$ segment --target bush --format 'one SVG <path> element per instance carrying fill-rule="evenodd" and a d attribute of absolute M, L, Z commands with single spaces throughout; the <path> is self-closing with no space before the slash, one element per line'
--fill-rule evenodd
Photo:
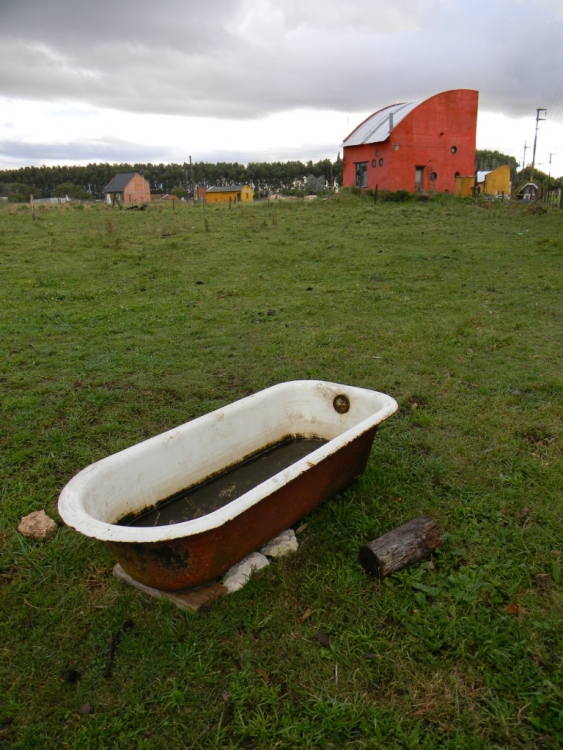
<path fill-rule="evenodd" d="M 189 194 L 188 190 L 186 188 L 182 187 L 175 187 L 171 192 L 170 194 L 175 196 L 180 199 L 184 198 L 184 199 L 188 198 Z"/>
<path fill-rule="evenodd" d="M 24 202 L 28 202 L 30 194 L 36 198 L 40 196 L 40 191 L 38 188 L 21 183 L 12 183 L 9 187 L 9 200 L 12 202 L 16 202 L 20 203 Z"/>
<path fill-rule="evenodd" d="M 304 197 L 306 195 L 306 191 L 298 188 L 284 188 L 279 191 L 282 195 L 286 196 L 290 196 L 300 198 Z"/>
<path fill-rule="evenodd" d="M 402 189 L 397 191 L 381 191 L 380 196 L 381 200 L 391 202 L 407 202 L 413 198 L 413 194 L 406 190 Z"/>
<path fill-rule="evenodd" d="M 69 198 L 84 199 L 90 199 L 93 197 L 79 185 L 71 182 L 65 182 L 57 186 L 53 192 L 54 197 L 63 197 L 68 196 Z"/>

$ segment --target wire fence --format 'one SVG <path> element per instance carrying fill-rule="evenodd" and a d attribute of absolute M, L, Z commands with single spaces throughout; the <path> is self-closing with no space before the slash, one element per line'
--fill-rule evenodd
<path fill-rule="evenodd" d="M 563 191 L 560 187 L 559 189 L 548 191 L 542 191 L 539 198 L 540 202 L 546 205 L 557 208 L 563 208 Z"/>

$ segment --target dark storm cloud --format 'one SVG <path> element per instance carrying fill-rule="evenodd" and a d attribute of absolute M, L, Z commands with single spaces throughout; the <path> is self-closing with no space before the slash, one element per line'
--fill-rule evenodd
<path fill-rule="evenodd" d="M 321 0 L 204 0 L 130 5 L 102 0 L 92 3 L 63 0 L 0 2 L 0 93 L 7 97 L 81 102 L 129 111 L 248 119 L 299 107 L 353 111 L 371 110 L 393 101 L 418 99 L 448 88 L 467 87 L 480 89 L 482 108 L 513 115 L 528 114 L 552 99 L 563 71 L 563 17 L 561 0 L 413 0 Z"/>

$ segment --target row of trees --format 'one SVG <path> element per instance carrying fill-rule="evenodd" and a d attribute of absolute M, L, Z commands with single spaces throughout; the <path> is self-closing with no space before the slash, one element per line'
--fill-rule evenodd
<path fill-rule="evenodd" d="M 519 164 L 516 158 L 497 151 L 485 150 L 477 150 L 475 160 L 475 171 L 486 171 L 493 170 L 504 165 L 509 165 L 511 172 L 511 179 L 514 183 L 516 177 Z"/>
<path fill-rule="evenodd" d="M 103 189 L 118 172 L 139 172 L 149 181 L 152 193 L 171 193 L 182 197 L 190 195 L 193 187 L 245 183 L 253 185 L 257 197 L 279 191 L 296 194 L 321 193 L 335 185 L 342 185 L 342 161 L 339 154 L 334 162 L 328 159 L 305 163 L 299 161 L 277 162 L 252 162 L 247 165 L 224 162 L 217 163 L 197 162 L 193 164 L 107 164 L 90 164 L 83 166 L 26 167 L 15 170 L 0 170 L 0 194 L 8 195 L 12 201 L 27 201 L 31 193 L 35 198 L 66 196 L 83 199 L 103 197 Z M 530 167 L 518 172 L 518 161 L 513 157 L 496 151 L 476 150 L 476 170 L 490 170 L 505 164 L 510 166 L 513 185 L 517 187 L 530 179 Z M 563 186 L 563 179 L 549 179 L 547 174 L 535 169 L 534 180 L 544 187 L 557 188 Z"/>
<path fill-rule="evenodd" d="M 334 163 L 329 159 L 305 163 L 299 161 L 279 162 L 252 162 L 247 165 L 223 162 L 216 163 L 198 162 L 192 164 L 106 164 L 90 164 L 83 166 L 26 167 L 15 170 L 0 170 L 0 191 L 11 196 L 24 196 L 26 201 L 30 193 L 35 197 L 54 197 L 67 195 L 78 198 L 100 198 L 104 188 L 118 172 L 140 172 L 149 182 L 153 193 L 191 192 L 193 186 L 226 185 L 236 183 L 251 183 L 257 192 L 266 194 L 281 190 L 289 191 L 297 189 L 318 192 L 327 185 L 342 184 L 342 161 L 339 155 Z"/>

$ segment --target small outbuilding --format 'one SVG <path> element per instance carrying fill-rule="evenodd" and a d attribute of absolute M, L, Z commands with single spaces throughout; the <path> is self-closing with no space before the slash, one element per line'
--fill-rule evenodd
<path fill-rule="evenodd" d="M 394 191 L 400 190 L 417 191 L 456 192 L 456 178 L 474 174 L 478 94 L 475 90 L 459 89 L 439 93 L 423 101 L 394 104 L 377 111 L 357 126 L 343 142 L 343 186 Z"/>
<path fill-rule="evenodd" d="M 498 197 L 503 196 L 511 197 L 511 178 L 510 167 L 507 165 L 503 165 L 493 170 L 477 172 L 477 185 L 480 194 Z"/>
<path fill-rule="evenodd" d="M 206 199 L 207 203 L 249 202 L 253 202 L 253 189 L 247 184 L 243 185 L 217 186 L 208 188 L 206 192 Z"/>
<path fill-rule="evenodd" d="M 471 175 L 463 176 L 460 175 L 456 177 L 456 193 L 457 197 L 470 197 L 474 196 L 475 192 L 475 176 Z"/>
<path fill-rule="evenodd" d="M 539 196 L 539 187 L 536 183 L 532 182 L 527 182 L 519 188 L 516 194 L 516 198 L 523 201 L 528 202 L 533 202 L 537 200 Z"/>
<path fill-rule="evenodd" d="M 118 173 L 102 191 L 106 196 L 106 202 L 110 204 L 121 203 L 130 204 L 147 202 L 151 200 L 150 184 L 143 176 L 138 173 Z"/>

